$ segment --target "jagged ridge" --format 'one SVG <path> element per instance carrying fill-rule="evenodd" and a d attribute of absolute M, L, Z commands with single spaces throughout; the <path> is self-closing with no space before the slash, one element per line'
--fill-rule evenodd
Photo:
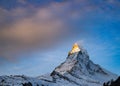
<path fill-rule="evenodd" d="M 66 77 L 71 80 L 75 82 L 77 81 L 73 79 L 71 79 L 71 77 L 74 78 L 73 77 L 79 81 L 79 79 L 81 79 L 85 82 L 95 83 L 98 84 L 102 84 L 102 83 L 111 79 L 113 79 L 117 78 L 117 75 L 113 74 L 99 66 L 98 64 L 94 64 L 89 58 L 89 56 L 86 50 L 82 48 L 77 45 L 78 44 L 74 44 L 72 49 L 69 53 L 67 58 L 60 66 L 56 67 L 54 71 L 51 74 L 53 77 L 57 75 L 60 75 Z M 78 50 L 72 50 L 75 49 L 74 46 L 77 46 L 77 49 Z M 87 85 L 89 86 L 88 83 Z M 80 82 L 79 84 L 81 84 Z M 79 50 L 78 48 L 79 47 Z M 76 52 L 73 52 L 74 51 Z"/>

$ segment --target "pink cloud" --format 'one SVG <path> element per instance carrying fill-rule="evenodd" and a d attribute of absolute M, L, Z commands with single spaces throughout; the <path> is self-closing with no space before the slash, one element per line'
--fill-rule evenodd
<path fill-rule="evenodd" d="M 97 10 L 97 12 L 101 12 L 100 4 L 98 5 L 95 4 L 87 0 L 77 0 L 73 1 L 65 1 L 60 3 L 54 2 L 42 7 L 39 7 L 37 8 L 32 5 L 26 6 L 25 8 L 21 7 L 19 7 L 9 10 L 7 10 L 0 8 L 0 28 L 1 26 L 0 33 L 0 57 L 3 57 L 9 59 L 14 58 L 18 55 L 25 52 L 26 51 L 30 51 L 36 49 L 45 49 L 50 47 L 48 46 L 53 46 L 57 44 L 58 42 L 67 38 L 70 38 L 77 34 L 74 32 L 77 31 L 81 32 L 78 34 L 83 34 L 83 30 L 81 27 L 75 28 L 77 27 L 74 27 L 77 22 L 75 21 L 78 20 L 82 19 L 86 20 L 86 14 L 89 14 L 89 12 L 92 12 Z M 18 1 L 22 3 L 27 2 L 24 0 L 20 0 Z M 74 24 L 71 23 L 75 22 L 74 23 Z"/>

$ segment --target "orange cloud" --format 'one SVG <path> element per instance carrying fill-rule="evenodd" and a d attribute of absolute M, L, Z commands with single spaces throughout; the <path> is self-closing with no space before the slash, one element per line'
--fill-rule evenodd
<path fill-rule="evenodd" d="M 7 12 L 11 14 L 7 17 L 12 17 L 13 19 L 10 24 L 6 23 L 0 30 L 0 57 L 2 57 L 10 59 L 16 58 L 16 56 L 24 52 L 31 50 L 38 49 L 43 49 L 52 46 L 57 41 L 62 40 L 60 39 L 64 36 L 66 25 L 65 27 L 64 21 L 61 21 L 61 19 L 57 18 L 54 17 L 54 13 L 52 13 L 52 10 L 46 8 L 42 8 L 38 9 L 35 13 L 31 13 L 31 15 L 27 17 L 25 16 L 30 14 L 29 13 L 27 10 L 27 8 L 18 8 Z M 13 13 L 10 13 L 11 12 Z M 15 21 L 14 19 L 15 18 Z M 17 18 L 19 19 L 16 19 Z"/>

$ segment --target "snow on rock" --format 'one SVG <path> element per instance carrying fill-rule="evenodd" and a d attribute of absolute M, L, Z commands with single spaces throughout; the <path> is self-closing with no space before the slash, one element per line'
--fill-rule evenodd
<path fill-rule="evenodd" d="M 22 75 L 16 75 L 12 76 L 13 75 L 9 76 L 0 76 L 0 86 L 24 86 L 24 84 L 29 84 L 29 85 L 26 86 L 30 86 L 31 83 L 31 85 L 35 86 L 40 85 L 44 84 L 42 85 L 48 85 L 48 83 L 44 81 L 40 80 L 36 78 L 29 77 Z"/>
<path fill-rule="evenodd" d="M 58 76 L 66 78 L 66 79 L 83 86 L 83 83 L 86 86 L 95 86 L 93 85 L 98 86 L 103 84 L 103 83 L 112 79 L 116 79 L 118 77 L 117 75 L 110 72 L 104 69 L 97 64 L 94 64 L 89 58 L 89 56 L 86 50 L 82 48 L 80 48 L 80 46 L 78 44 L 74 44 L 72 49 L 68 55 L 67 59 L 59 66 L 55 68 L 55 70 L 53 71 L 51 75 L 57 79 L 60 79 L 56 77 L 58 77 Z M 75 48 L 76 47 L 78 48 Z M 73 52 L 74 51 L 76 52 Z"/>
<path fill-rule="evenodd" d="M 53 72 L 49 74 L 42 75 L 38 77 L 34 78 L 25 76 L 21 75 L 23 76 L 18 75 L 14 76 L 0 76 L 0 86 L 25 86 L 26 83 L 27 85 L 28 86 L 102 86 L 103 83 L 108 81 L 112 79 L 116 79 L 118 77 L 117 75 L 112 73 L 101 67 L 97 64 L 94 64 L 89 58 L 89 56 L 86 50 L 81 47 L 76 43 L 73 46 L 72 50 L 69 52 L 68 56 L 64 62 L 53 70 Z"/>

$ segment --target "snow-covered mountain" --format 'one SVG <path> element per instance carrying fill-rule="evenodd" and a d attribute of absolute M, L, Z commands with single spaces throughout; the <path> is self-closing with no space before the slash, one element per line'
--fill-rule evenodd
<path fill-rule="evenodd" d="M 4 86 L 8 85 L 13 86 L 45 86 L 102 86 L 103 83 L 108 81 L 112 79 L 116 79 L 118 77 L 117 75 L 110 72 L 106 70 L 98 65 L 93 63 L 89 58 L 89 56 L 86 50 L 81 47 L 76 43 L 73 46 L 72 50 L 69 52 L 68 56 L 65 61 L 60 65 L 54 69 L 52 73 L 40 76 L 36 78 L 32 78 L 24 76 L 0 76 L 0 85 Z"/>
<path fill-rule="evenodd" d="M 98 65 L 93 63 L 89 58 L 89 56 L 86 50 L 82 48 L 77 44 L 75 43 L 73 46 L 72 50 L 69 53 L 67 58 L 60 66 L 56 67 L 54 71 L 53 71 L 51 75 L 56 79 L 60 79 L 58 78 L 62 77 L 66 78 L 69 81 L 74 83 L 75 84 L 82 86 L 102 86 L 100 85 L 104 83 L 103 82 L 109 81 L 111 79 L 116 79 L 118 76 L 106 70 Z"/>

